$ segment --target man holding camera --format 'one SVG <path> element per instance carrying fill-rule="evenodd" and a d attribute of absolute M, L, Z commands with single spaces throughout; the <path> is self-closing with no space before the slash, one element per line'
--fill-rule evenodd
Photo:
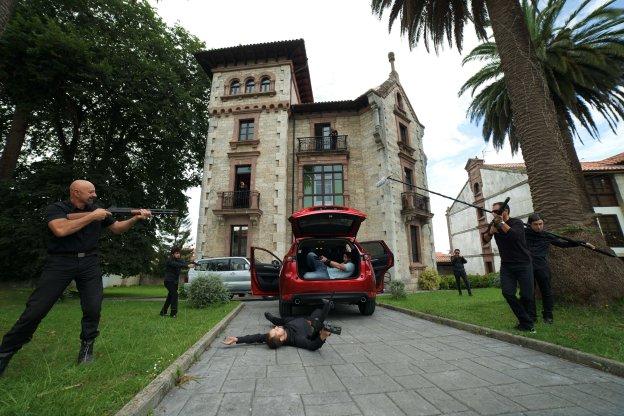
<path fill-rule="evenodd" d="M 502 293 L 517 318 L 519 322 L 515 329 L 535 333 L 534 323 L 529 312 L 534 309 L 533 272 L 530 253 L 528 249 L 525 237 L 524 224 L 520 219 L 510 217 L 510 210 L 508 206 L 502 209 L 505 204 L 501 202 L 495 202 L 492 208 L 494 219 L 482 237 L 487 244 L 493 237 L 496 241 L 501 259 L 500 277 Z M 520 300 L 516 296 L 516 289 L 519 285 L 520 289 Z"/>
<path fill-rule="evenodd" d="M 272 349 L 276 349 L 283 345 L 287 345 L 314 351 L 322 347 L 328 337 L 333 333 L 340 334 L 341 330 L 340 327 L 333 327 L 325 322 L 331 306 L 331 301 L 324 299 L 324 304 L 323 308 L 314 310 L 308 318 L 300 317 L 290 317 L 280 318 L 266 312 L 264 317 L 276 326 L 265 334 L 256 334 L 237 337 L 233 336 L 229 336 L 222 342 L 227 345 L 233 345 L 239 343 L 244 343 L 248 344 L 257 343 L 265 343 Z"/>
<path fill-rule="evenodd" d="M 456 281 L 457 288 L 460 296 L 462 294 L 461 287 L 461 283 L 460 279 L 463 279 L 468 292 L 469 296 L 472 296 L 471 287 L 470 282 L 467 276 L 464 266 L 467 262 L 467 261 L 464 257 L 460 255 L 460 249 L 455 249 L 451 258 L 451 262 L 453 271 Z"/>

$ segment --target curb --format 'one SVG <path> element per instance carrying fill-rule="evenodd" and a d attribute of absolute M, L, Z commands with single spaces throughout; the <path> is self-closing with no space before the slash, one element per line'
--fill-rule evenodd
<path fill-rule="evenodd" d="M 150 383 L 138 393 L 120 410 L 114 416 L 146 416 L 159 404 L 162 399 L 175 385 L 175 381 L 180 371 L 185 371 L 196 361 L 199 356 L 214 340 L 220 333 L 240 311 L 244 307 L 244 303 L 241 303 L 225 317 L 198 341 L 179 357 Z"/>
<path fill-rule="evenodd" d="M 528 348 L 551 355 L 576 363 L 597 369 L 620 377 L 624 377 L 624 364 L 617 361 L 572 349 L 543 341 L 512 334 L 484 327 L 421 312 L 386 304 L 379 303 L 378 306 L 444 325 L 476 334 L 485 336 Z"/>

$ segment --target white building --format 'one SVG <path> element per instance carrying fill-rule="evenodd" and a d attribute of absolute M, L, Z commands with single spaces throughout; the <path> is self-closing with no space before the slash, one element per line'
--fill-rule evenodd
<path fill-rule="evenodd" d="M 525 167 L 523 163 L 503 164 L 485 164 L 483 159 L 474 158 L 468 160 L 465 168 L 468 173 L 468 178 L 457 198 L 491 210 L 492 204 L 510 197 L 511 216 L 525 220 L 534 211 Z M 598 222 L 608 244 L 619 256 L 624 258 L 624 237 L 622 233 L 624 226 L 624 152 L 609 158 L 594 162 L 581 162 L 582 168 L 594 210 L 599 215 Z M 481 240 L 480 235 L 491 220 L 484 211 L 455 202 L 446 210 L 446 216 L 451 250 L 459 248 L 467 260 L 466 271 L 471 274 L 483 274 L 500 270 L 500 259 L 495 241 L 485 244 Z"/>

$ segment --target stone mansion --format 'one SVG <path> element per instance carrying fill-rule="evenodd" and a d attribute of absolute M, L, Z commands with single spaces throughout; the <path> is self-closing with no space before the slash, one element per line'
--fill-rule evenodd
<path fill-rule="evenodd" d="M 314 205 L 345 205 L 362 211 L 368 214 L 358 233 L 358 241 L 385 240 L 395 255 L 395 267 L 390 270 L 393 279 L 401 279 L 413 290 L 419 274 L 425 267 L 435 268 L 432 227 L 428 196 L 411 190 L 408 186 L 393 182 L 377 187 L 380 178 L 388 176 L 426 187 L 426 157 L 422 148 L 423 125 L 419 122 L 394 68 L 394 55 L 389 53 L 391 71 L 387 80 L 352 100 L 321 102 L 314 101 L 304 40 L 300 39 L 201 51 L 194 56 L 212 80 L 209 111 L 211 118 L 207 137 L 196 245 L 197 258 L 224 256 L 250 256 L 250 246 L 264 247 L 281 259 L 291 245 L 292 235 L 288 218 L 295 210 Z"/>

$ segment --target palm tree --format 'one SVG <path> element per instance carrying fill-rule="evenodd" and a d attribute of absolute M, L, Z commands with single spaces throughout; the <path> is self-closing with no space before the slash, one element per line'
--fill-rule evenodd
<path fill-rule="evenodd" d="M 573 23 L 589 4 L 584 2 L 563 21 L 561 15 L 565 0 L 550 0 L 541 11 L 534 2 L 523 1 L 522 7 L 532 41 L 542 65 L 555 107 L 568 159 L 580 188 L 585 190 L 585 184 L 580 165 L 574 146 L 574 136 L 580 139 L 578 127 L 584 128 L 592 138 L 598 139 L 598 130 L 593 114 L 599 114 L 603 117 L 614 132 L 618 121 L 624 118 L 624 92 L 620 87 L 624 82 L 624 12 L 620 9 L 611 7 L 615 0 L 610 1 L 589 13 L 583 18 Z M 483 137 L 487 143 L 491 140 L 496 149 L 502 148 L 508 136 L 512 152 L 517 152 L 519 145 L 518 138 L 513 127 L 511 106 L 495 42 L 488 41 L 476 47 L 464 58 L 463 62 L 482 61 L 486 64 L 460 88 L 460 96 L 470 90 L 473 97 L 468 113 L 472 121 L 483 121 Z M 583 201 L 586 211 L 594 212 L 585 191 Z"/>
<path fill-rule="evenodd" d="M 461 52 L 464 27 L 471 21 L 479 38 L 487 39 L 486 27 L 489 20 L 498 52 L 513 116 L 514 135 L 518 140 L 525 163 L 534 206 L 540 211 L 549 225 L 556 229 L 576 230 L 569 234 L 601 245 L 605 244 L 596 225 L 589 222 L 582 201 L 583 192 L 570 169 L 554 103 L 536 51 L 532 44 L 526 21 L 519 0 L 389 0 L 372 0 L 372 11 L 381 18 L 386 9 L 390 9 L 389 18 L 389 29 L 399 19 L 401 34 L 406 34 L 411 46 L 415 46 L 422 38 L 428 50 L 431 41 L 436 51 L 446 41 L 452 47 L 454 43 Z M 564 260 L 552 251 L 553 280 L 560 279 L 562 284 L 556 286 L 564 292 L 559 294 L 583 302 L 598 303 L 624 297 L 624 265 L 616 259 L 597 257 L 591 253 L 579 251 L 572 260 Z M 610 278 L 609 287 L 602 283 L 605 276 Z"/>

